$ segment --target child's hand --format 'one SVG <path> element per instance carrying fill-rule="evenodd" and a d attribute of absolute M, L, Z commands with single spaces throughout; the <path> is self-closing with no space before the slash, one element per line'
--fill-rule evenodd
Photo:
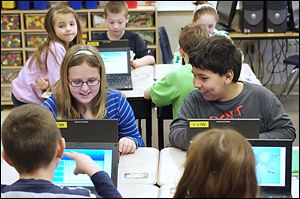
<path fill-rule="evenodd" d="M 121 155 L 129 154 L 130 153 L 134 153 L 136 150 L 136 146 L 135 142 L 132 139 L 124 137 L 119 140 L 119 151 Z"/>
<path fill-rule="evenodd" d="M 35 81 L 37 88 L 42 90 L 46 90 L 48 89 L 50 85 L 48 76 L 42 78 L 41 77 L 37 77 Z"/>
<path fill-rule="evenodd" d="M 136 60 L 133 60 L 130 62 L 132 67 L 134 68 L 132 69 L 136 69 L 136 68 L 140 67 L 139 59 L 134 59 Z"/>
<path fill-rule="evenodd" d="M 90 177 L 96 173 L 97 172 L 101 170 L 99 166 L 92 160 L 90 156 L 81 153 L 71 152 L 64 152 L 64 155 L 76 161 L 76 167 L 74 171 L 74 173 L 75 175 L 80 174 L 86 174 Z"/>

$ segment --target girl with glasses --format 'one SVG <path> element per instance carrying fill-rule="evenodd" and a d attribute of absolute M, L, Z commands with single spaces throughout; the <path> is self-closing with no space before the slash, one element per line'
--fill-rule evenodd
<path fill-rule="evenodd" d="M 51 111 L 56 118 L 63 119 L 97 119 L 101 118 L 112 119 L 118 119 L 119 139 L 119 150 L 121 155 L 132 153 L 139 147 L 143 147 L 144 143 L 139 132 L 135 121 L 135 117 L 132 108 L 124 96 L 119 91 L 108 88 L 106 82 L 106 75 L 104 63 L 97 49 L 91 46 L 85 45 L 76 45 L 69 49 L 63 59 L 60 74 L 61 79 L 56 88 L 53 95 L 48 98 L 43 104 Z"/>

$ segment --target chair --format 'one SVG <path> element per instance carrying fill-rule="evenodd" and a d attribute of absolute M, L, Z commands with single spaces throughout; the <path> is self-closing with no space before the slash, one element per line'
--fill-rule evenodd
<path fill-rule="evenodd" d="M 168 64 L 172 63 L 173 55 L 171 49 L 169 39 L 166 30 L 164 26 L 160 26 L 158 29 L 159 39 L 160 49 L 161 47 L 162 58 L 163 64 Z"/>
<path fill-rule="evenodd" d="M 287 89 L 288 88 L 288 90 L 286 96 L 289 95 L 290 92 L 293 88 L 299 78 L 299 53 L 298 55 L 294 55 L 290 56 L 283 61 L 287 66 L 290 65 L 294 66 L 294 67 L 289 75 L 280 92 L 279 93 L 278 97 L 280 100 L 280 97 L 284 94 Z M 291 81 L 293 77 L 295 77 L 294 78 L 289 88 L 288 87 L 290 82 Z"/>
<path fill-rule="evenodd" d="M 158 126 L 157 124 L 158 130 L 158 149 L 160 150 L 164 148 L 164 120 L 171 120 L 173 119 L 172 106 L 173 105 L 169 105 L 167 106 L 161 107 L 157 107 L 157 118 Z"/>

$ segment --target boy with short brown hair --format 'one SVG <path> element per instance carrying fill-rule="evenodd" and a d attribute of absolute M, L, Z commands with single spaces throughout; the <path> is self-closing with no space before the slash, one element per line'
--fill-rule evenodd
<path fill-rule="evenodd" d="M 86 174 L 90 176 L 93 183 L 99 196 L 113 198 L 121 196 L 113 184 L 107 173 L 101 170 L 91 158 L 85 154 L 75 153 L 64 153 L 65 141 L 61 136 L 55 120 L 51 112 L 41 105 L 26 104 L 13 109 L 4 121 L 2 127 L 1 139 L 3 144 L 3 159 L 17 170 L 20 175 L 20 179 L 11 185 L 1 185 L 1 197 L 31 197 L 29 198 L 42 197 L 46 198 L 53 197 L 96 197 L 88 189 L 77 187 L 76 188 L 62 187 L 53 184 L 53 176 L 56 168 L 63 155 L 75 160 L 76 162 L 75 174 Z"/>
<path fill-rule="evenodd" d="M 130 49 L 134 54 L 133 61 L 132 59 L 131 66 L 134 68 L 136 68 L 147 65 L 151 65 L 155 63 L 155 59 L 150 50 L 147 46 L 144 40 L 136 33 L 132 31 L 125 30 L 126 26 L 128 22 L 128 7 L 125 1 L 109 1 L 106 5 L 104 9 L 105 20 L 108 28 L 108 31 L 97 36 L 97 39 L 104 40 L 121 40 L 125 39 L 129 40 L 129 45 Z"/>

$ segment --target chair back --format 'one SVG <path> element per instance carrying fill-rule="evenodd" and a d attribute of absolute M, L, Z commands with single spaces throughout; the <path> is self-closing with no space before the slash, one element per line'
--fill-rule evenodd
<path fill-rule="evenodd" d="M 158 29 L 159 39 L 160 49 L 161 47 L 162 58 L 163 64 L 168 64 L 172 63 L 173 54 L 172 53 L 168 36 L 166 30 L 164 26 L 160 26 Z"/>

